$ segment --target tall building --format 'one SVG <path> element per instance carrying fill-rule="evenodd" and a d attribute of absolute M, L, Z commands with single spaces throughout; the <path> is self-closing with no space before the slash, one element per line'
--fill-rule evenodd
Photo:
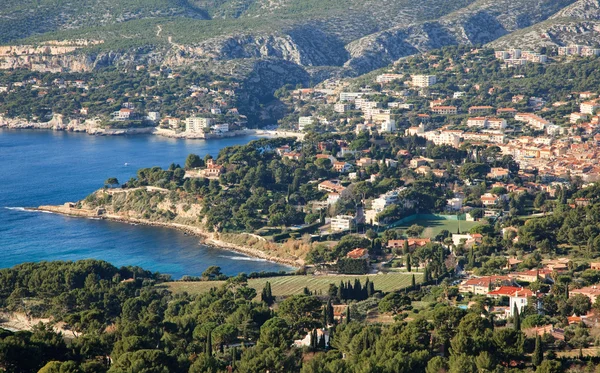
<path fill-rule="evenodd" d="M 437 79 L 435 75 L 413 75 L 412 78 L 412 85 L 416 87 L 428 87 L 435 84 L 437 81 Z"/>
<path fill-rule="evenodd" d="M 189 132 L 200 133 L 204 131 L 204 129 L 210 128 L 213 122 L 214 121 L 210 118 L 196 117 L 191 117 L 186 119 L 186 132 Z"/>

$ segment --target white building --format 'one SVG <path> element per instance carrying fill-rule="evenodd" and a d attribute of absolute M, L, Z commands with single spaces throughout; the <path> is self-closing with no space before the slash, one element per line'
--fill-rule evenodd
<path fill-rule="evenodd" d="M 463 203 L 463 199 L 455 197 L 454 198 L 448 199 L 447 200 L 447 209 L 455 211 L 458 211 L 462 209 Z"/>
<path fill-rule="evenodd" d="M 428 87 L 434 85 L 437 81 L 437 77 L 434 75 L 413 75 L 412 78 L 412 85 L 416 87 L 422 87 L 420 88 Z"/>
<path fill-rule="evenodd" d="M 344 113 L 352 109 L 352 106 L 349 104 L 342 103 L 338 103 L 334 105 L 334 111 L 338 113 Z"/>
<path fill-rule="evenodd" d="M 593 115 L 595 111 L 599 108 L 600 108 L 600 104 L 595 101 L 587 101 L 580 104 L 580 112 L 584 114 L 588 114 Z"/>
<path fill-rule="evenodd" d="M 148 117 L 147 115 L 148 120 L 152 121 L 157 122 L 160 120 L 160 113 L 158 112 L 150 111 L 152 112 L 148 112 Z"/>
<path fill-rule="evenodd" d="M 209 129 L 214 121 L 210 118 L 198 117 L 191 117 L 186 119 L 186 132 L 199 133 L 204 132 L 204 129 Z"/>
<path fill-rule="evenodd" d="M 340 95 L 339 101 L 342 102 L 354 102 L 356 99 L 361 97 L 365 95 L 365 93 L 363 92 L 341 92 Z"/>
<path fill-rule="evenodd" d="M 303 117 L 299 117 L 298 126 L 300 131 L 304 131 L 306 127 L 312 125 L 314 122 L 314 120 L 312 116 L 307 116 Z"/>
<path fill-rule="evenodd" d="M 331 219 L 331 223 L 330 221 L 332 231 L 336 231 L 351 230 L 354 225 L 354 217 L 349 215 L 338 215 L 332 218 Z"/>
<path fill-rule="evenodd" d="M 387 73 L 389 74 L 382 74 L 377 76 L 376 78 L 376 82 L 382 84 L 388 83 L 394 81 L 394 80 L 398 80 L 403 78 L 403 75 L 399 74 L 393 74 Z"/>
<path fill-rule="evenodd" d="M 229 130 L 229 124 L 227 123 L 223 123 L 219 124 L 216 124 L 212 126 L 213 131 L 222 133 L 224 132 L 228 132 Z"/>

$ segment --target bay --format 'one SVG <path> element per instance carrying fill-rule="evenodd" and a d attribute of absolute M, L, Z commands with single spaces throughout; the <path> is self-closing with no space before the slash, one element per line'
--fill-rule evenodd
<path fill-rule="evenodd" d="M 117 266 L 134 265 L 172 275 L 176 279 L 186 275 L 199 276 L 209 265 L 217 265 L 228 275 L 244 272 L 289 270 L 289 267 L 200 244 L 199 239 L 173 229 L 131 225 L 101 220 L 74 218 L 53 214 L 25 211 L 23 207 L 33 207 L 79 200 L 102 186 L 107 177 L 117 177 L 122 183 L 134 175 L 139 168 L 157 166 L 166 167 L 173 162 L 183 165 L 188 153 L 217 155 L 220 149 L 227 146 L 245 144 L 257 137 L 250 136 L 211 140 L 192 140 L 172 139 L 153 136 L 104 137 L 66 132 L 0 129 L 0 268 L 10 267 L 20 263 L 57 260 L 75 260 L 91 258 L 105 260 Z"/>

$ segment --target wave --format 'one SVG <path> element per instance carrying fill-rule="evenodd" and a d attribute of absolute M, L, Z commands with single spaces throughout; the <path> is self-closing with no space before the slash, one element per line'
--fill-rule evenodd
<path fill-rule="evenodd" d="M 14 211 L 27 211 L 27 209 L 23 207 L 5 207 L 5 209 L 6 209 Z"/>
<path fill-rule="evenodd" d="M 237 256 L 232 256 L 220 255 L 220 257 L 233 260 L 246 261 L 263 262 L 267 262 L 267 259 L 249 257 Z"/>

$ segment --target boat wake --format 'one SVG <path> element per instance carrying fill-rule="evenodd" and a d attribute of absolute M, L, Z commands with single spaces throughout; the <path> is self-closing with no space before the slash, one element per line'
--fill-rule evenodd
<path fill-rule="evenodd" d="M 27 211 L 27 209 L 23 207 L 5 207 L 5 209 L 6 209 L 14 211 Z"/>

